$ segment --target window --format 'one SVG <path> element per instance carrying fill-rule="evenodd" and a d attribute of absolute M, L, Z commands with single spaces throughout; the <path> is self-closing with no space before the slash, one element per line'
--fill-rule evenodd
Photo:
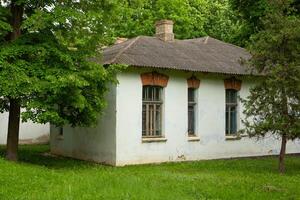
<path fill-rule="evenodd" d="M 188 88 L 188 136 L 195 136 L 195 129 L 196 111 L 196 89 L 194 88 Z"/>
<path fill-rule="evenodd" d="M 63 127 L 61 127 L 63 126 L 59 127 L 59 135 L 62 136 L 63 134 Z"/>
<path fill-rule="evenodd" d="M 162 135 L 162 103 L 163 105 L 162 96 L 162 87 L 158 86 L 143 86 L 143 97 L 142 118 L 142 136 L 145 137 L 161 137 Z"/>
<path fill-rule="evenodd" d="M 226 135 L 236 135 L 237 133 L 237 95 L 237 90 L 231 89 L 226 89 Z"/>
<path fill-rule="evenodd" d="M 61 127 L 56 127 L 57 133 L 56 139 L 60 140 L 64 139 L 64 131 L 63 126 L 59 126 Z"/>

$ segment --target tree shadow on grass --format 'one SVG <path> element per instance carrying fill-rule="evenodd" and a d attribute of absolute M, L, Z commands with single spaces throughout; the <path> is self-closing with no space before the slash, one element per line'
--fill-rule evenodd
<path fill-rule="evenodd" d="M 193 174 L 202 173 L 221 173 L 236 174 L 236 173 L 252 175 L 267 174 L 279 174 L 277 168 L 278 164 L 278 160 L 276 156 L 270 156 L 266 157 L 244 158 L 225 159 L 215 160 L 197 161 L 174 163 L 153 164 L 125 167 L 131 171 L 143 171 L 147 169 L 157 171 L 163 170 L 172 171 L 176 173 Z M 78 170 L 83 169 L 100 168 L 111 169 L 112 167 L 91 162 L 78 160 L 64 157 L 51 155 L 49 145 L 20 145 L 18 154 L 20 163 L 26 163 L 45 167 L 51 169 L 76 169 Z M 286 175 L 291 176 L 299 174 L 300 170 L 300 154 L 296 155 L 288 155 L 286 161 Z M 5 157 L 5 146 L 0 146 L 0 157 Z"/>
<path fill-rule="evenodd" d="M 278 169 L 278 156 L 263 156 L 259 157 L 250 157 L 240 158 L 222 159 L 184 162 L 182 164 L 178 163 L 175 163 L 176 167 L 172 168 L 177 172 L 181 172 L 187 174 L 194 174 L 198 172 L 205 173 L 227 174 L 237 175 L 238 174 L 243 175 L 243 174 L 251 176 L 272 175 L 280 175 Z M 286 172 L 284 175 L 288 176 L 292 176 L 300 174 L 300 154 L 296 155 L 286 155 Z M 171 165 L 174 163 L 166 164 L 167 165 Z"/>
<path fill-rule="evenodd" d="M 21 145 L 19 146 L 18 157 L 18 162 L 31 164 L 45 167 L 51 169 L 83 169 L 96 167 L 103 166 L 98 164 L 86 161 L 83 161 L 64 157 L 52 155 L 49 153 L 50 151 L 49 145 Z M 0 146 L 0 157 L 6 158 L 5 157 L 5 146 Z"/>

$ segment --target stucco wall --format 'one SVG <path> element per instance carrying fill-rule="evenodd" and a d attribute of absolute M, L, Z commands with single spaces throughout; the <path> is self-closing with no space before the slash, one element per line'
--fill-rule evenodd
<path fill-rule="evenodd" d="M 27 123 L 22 123 L 20 124 L 19 143 L 23 144 L 40 143 L 45 143 L 49 141 L 49 137 L 50 129 L 49 124 L 39 124 L 31 122 L 25 122 Z M 0 144 L 6 144 L 7 137 L 8 117 L 8 113 L 2 113 L 4 114 L 0 114 Z"/>
<path fill-rule="evenodd" d="M 61 137 L 59 134 L 59 128 L 51 125 L 51 153 L 66 156 L 85 160 L 89 160 L 108 164 L 115 165 L 116 143 L 115 135 L 116 125 L 116 93 L 115 86 L 112 86 L 106 98 L 107 102 L 107 106 L 102 115 L 99 119 L 97 127 L 91 128 L 73 128 L 69 126 L 65 126 L 63 129 L 63 134 Z"/>
<path fill-rule="evenodd" d="M 186 79 L 193 74 L 185 72 L 178 72 L 163 70 L 162 73 L 169 75 L 169 81 L 168 85 L 163 92 L 164 101 L 163 110 L 163 133 L 168 141 L 164 142 L 143 143 L 141 134 L 142 130 L 142 85 L 140 77 L 140 73 L 147 71 L 134 69 L 118 75 L 119 84 L 117 87 L 117 103 L 116 107 L 117 111 L 116 146 L 116 165 L 136 164 L 145 163 L 188 160 L 209 159 L 277 154 L 278 154 L 280 145 L 279 141 L 272 137 L 262 140 L 251 139 L 247 137 L 243 137 L 239 140 L 226 140 L 225 135 L 225 92 L 223 80 L 225 77 L 220 75 L 200 74 L 197 75 L 201 81 L 200 86 L 197 92 L 198 100 L 197 133 L 201 141 L 189 141 L 187 133 L 187 84 Z M 256 81 L 243 78 L 242 87 L 239 94 L 242 98 L 247 97 L 250 86 Z M 300 152 L 300 141 L 289 142 L 287 152 L 292 153 Z M 240 102 L 239 107 L 239 117 L 243 117 L 242 110 L 243 108 Z M 242 128 L 242 124 L 240 120 L 237 127 Z"/>

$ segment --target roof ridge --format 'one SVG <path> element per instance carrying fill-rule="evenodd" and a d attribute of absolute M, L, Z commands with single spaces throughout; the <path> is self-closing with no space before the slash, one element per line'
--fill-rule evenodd
<path fill-rule="evenodd" d="M 210 37 L 211 36 L 206 36 L 204 42 L 202 43 L 207 44 L 208 40 Z"/>
<path fill-rule="evenodd" d="M 218 40 L 217 41 L 222 43 L 226 45 L 233 46 L 231 47 L 236 47 L 246 51 L 248 50 L 244 48 L 233 44 L 228 42 L 223 41 L 210 36 L 208 37 L 214 40 Z"/>
<path fill-rule="evenodd" d="M 141 36 L 137 36 L 137 37 L 133 39 L 134 40 L 130 42 L 126 47 L 121 50 L 120 49 L 120 53 L 119 51 L 118 54 L 110 61 L 111 63 L 115 62 L 118 57 L 122 54 L 125 52 L 123 51 L 125 51 L 133 45 L 140 37 Z"/>
<path fill-rule="evenodd" d="M 191 42 L 196 40 L 200 40 L 201 39 L 205 41 L 202 41 L 204 45 L 205 44 L 209 43 L 209 41 L 210 39 L 215 40 L 226 45 L 233 46 L 231 47 L 236 47 L 244 50 L 247 51 L 247 49 L 236 45 L 228 42 L 225 42 L 221 40 L 215 38 L 208 35 L 207 36 L 199 37 L 200 38 L 185 39 L 181 41 L 187 41 L 187 42 L 191 41 Z"/>

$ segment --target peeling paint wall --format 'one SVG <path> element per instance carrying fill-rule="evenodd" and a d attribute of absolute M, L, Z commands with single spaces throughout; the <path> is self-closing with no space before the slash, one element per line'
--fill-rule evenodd
<path fill-rule="evenodd" d="M 112 86 L 106 98 L 107 102 L 107 106 L 103 113 L 103 115 L 99 118 L 97 126 L 93 128 L 82 128 L 78 127 L 74 128 L 67 126 L 63 127 L 63 135 L 59 135 L 59 129 L 51 124 L 51 131 L 50 141 L 51 153 L 75 158 L 80 159 L 115 165 L 116 151 L 116 141 L 115 137 L 116 121 L 116 101 L 115 86 Z"/>
<path fill-rule="evenodd" d="M 20 124 L 20 128 L 19 139 L 20 137 L 19 143 L 22 144 L 34 144 L 45 143 L 49 142 L 50 127 L 49 124 L 39 124 L 31 122 L 25 122 L 27 123 L 22 123 Z M 6 112 L 7 113 L 0 114 L 0 144 L 6 144 L 7 138 L 8 118 L 8 113 Z"/>
<path fill-rule="evenodd" d="M 223 79 L 227 77 L 221 75 L 199 74 L 197 76 L 201 81 L 200 86 L 197 92 L 198 99 L 197 133 L 200 141 L 189 141 L 187 133 L 187 84 L 186 80 L 193 74 L 185 72 L 176 72 L 169 70 L 161 70 L 158 72 L 169 75 L 169 82 L 163 93 L 164 98 L 163 113 L 163 133 L 167 140 L 164 142 L 156 142 L 146 143 L 142 142 L 142 85 L 140 77 L 140 73 L 146 72 L 146 70 L 137 70 L 135 69 L 118 75 L 119 84 L 117 87 L 117 102 L 116 155 L 116 165 L 136 164 L 158 162 L 210 159 L 251 156 L 270 155 L 279 154 L 280 142 L 274 138 L 270 137 L 262 140 L 251 139 L 247 137 L 243 137 L 239 140 L 226 140 L 225 135 L 225 91 Z M 250 86 L 256 81 L 248 78 L 243 78 L 242 87 L 238 94 L 244 99 L 248 94 Z M 300 141 L 288 142 L 287 148 L 288 153 L 300 153 Z M 239 103 L 239 117 L 243 118 L 242 110 L 243 106 Z M 237 127 L 242 128 L 242 124 L 240 120 Z"/>

